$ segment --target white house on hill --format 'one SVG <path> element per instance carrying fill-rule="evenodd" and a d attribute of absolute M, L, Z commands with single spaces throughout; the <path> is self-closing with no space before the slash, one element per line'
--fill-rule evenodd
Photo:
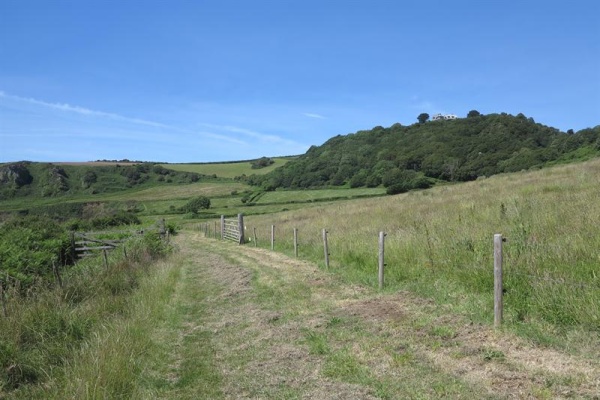
<path fill-rule="evenodd" d="M 438 113 L 432 117 L 432 121 L 443 120 L 453 120 L 458 118 L 456 115 L 452 114 L 442 114 Z"/>

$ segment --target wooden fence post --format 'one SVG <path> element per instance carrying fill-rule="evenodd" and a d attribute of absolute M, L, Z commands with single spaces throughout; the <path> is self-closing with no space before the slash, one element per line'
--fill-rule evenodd
<path fill-rule="evenodd" d="M 166 225 L 165 220 L 166 219 L 162 218 L 159 223 L 159 234 L 162 238 L 166 233 Z"/>
<path fill-rule="evenodd" d="M 257 247 L 257 242 L 256 227 L 253 227 L 254 244 L 254 247 Z"/>
<path fill-rule="evenodd" d="M 103 255 L 105 267 L 107 270 L 109 266 L 108 267 L 108 263 L 107 252 L 105 248 L 103 251 Z"/>
<path fill-rule="evenodd" d="M 71 251 L 71 255 L 73 262 L 75 262 L 77 258 L 76 252 L 75 237 L 75 232 L 73 231 L 70 232 Z"/>
<path fill-rule="evenodd" d="M 274 250 L 275 234 L 275 225 L 271 225 L 271 250 Z"/>
<path fill-rule="evenodd" d="M 296 228 L 293 229 L 294 241 L 294 253 L 296 258 L 298 258 L 298 229 Z"/>
<path fill-rule="evenodd" d="M 217 223 L 215 220 L 214 225 L 214 237 L 216 240 L 217 236 Z"/>
<path fill-rule="evenodd" d="M 502 325 L 503 313 L 503 258 L 502 245 L 504 240 L 501 234 L 495 234 L 494 237 L 494 327 L 498 328 Z"/>
<path fill-rule="evenodd" d="M 223 215 L 221 215 L 221 240 L 224 240 L 225 222 L 225 216 Z"/>
<path fill-rule="evenodd" d="M 240 245 L 245 243 L 245 230 L 243 218 L 243 214 L 239 213 L 241 214 L 238 214 L 238 219 L 239 239 L 239 243 Z"/>
<path fill-rule="evenodd" d="M 327 237 L 328 231 L 325 229 L 323 229 L 322 232 L 324 246 L 325 266 L 327 268 L 329 268 L 329 257 L 328 242 Z"/>
<path fill-rule="evenodd" d="M 380 290 L 383 289 L 384 283 L 384 269 L 385 265 L 384 260 L 384 246 L 385 238 L 386 234 L 383 232 L 379 232 L 379 268 L 378 272 L 379 288 Z"/>
<path fill-rule="evenodd" d="M 53 271 L 56 278 L 60 288 L 63 288 L 63 285 L 59 270 L 54 260 L 52 261 Z"/>
<path fill-rule="evenodd" d="M 4 318 L 7 318 L 8 316 L 6 304 L 6 302 L 4 290 L 4 286 L 3 282 L 0 281 L 0 301 L 2 302 L 2 306 Z"/>

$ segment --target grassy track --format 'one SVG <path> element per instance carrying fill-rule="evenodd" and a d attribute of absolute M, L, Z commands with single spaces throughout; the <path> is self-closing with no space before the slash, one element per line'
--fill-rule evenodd
<path fill-rule="evenodd" d="M 160 398 L 193 398 L 200 386 L 215 398 L 300 398 L 317 399 L 340 398 L 493 398 L 516 397 L 553 398 L 565 393 L 576 396 L 588 396 L 600 388 L 599 364 L 550 350 L 533 347 L 510 334 L 493 332 L 484 326 L 470 324 L 462 317 L 448 314 L 448 309 L 403 292 L 383 294 L 369 288 L 347 284 L 310 264 L 293 260 L 276 253 L 204 239 L 196 235 L 188 234 L 180 239 L 186 283 L 179 299 L 182 330 L 166 336 L 171 358 L 171 383 L 158 392 Z M 198 358 L 193 349 L 209 349 L 208 362 L 211 373 L 200 375 L 187 372 L 190 368 L 201 374 L 201 367 L 186 366 Z"/>
<path fill-rule="evenodd" d="M 145 279 L 129 302 L 128 312 L 103 326 L 61 370 L 51 372 L 52 379 L 38 391 L 22 392 L 24 398 L 53 398 L 210 399 L 231 398 L 306 399 L 489 398 L 524 398 L 591 397 L 600 391 L 600 364 L 598 359 L 588 359 L 533 346 L 509 333 L 492 331 L 484 325 L 475 324 L 463 316 L 452 314 L 451 309 L 404 292 L 382 293 L 368 287 L 346 283 L 338 277 L 309 263 L 289 258 L 279 253 L 205 238 L 194 232 L 186 232 L 175 238 L 179 251 Z"/>
<path fill-rule="evenodd" d="M 213 345 L 216 367 L 220 372 L 222 393 L 225 398 L 444 398 L 554 398 L 569 394 L 575 397 L 591 396 L 600 390 L 600 364 L 597 359 L 589 360 L 533 346 L 509 333 L 492 332 L 488 327 L 472 323 L 463 317 L 449 313 L 449 309 L 406 293 L 381 293 L 367 287 L 348 284 L 308 263 L 297 261 L 273 252 L 188 236 L 181 250 L 194 260 L 204 260 L 196 264 L 211 295 L 205 297 L 205 320 L 196 327 L 209 336 Z"/>

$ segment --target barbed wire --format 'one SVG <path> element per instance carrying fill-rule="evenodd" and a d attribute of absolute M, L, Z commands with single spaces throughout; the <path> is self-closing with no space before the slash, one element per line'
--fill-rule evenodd
<path fill-rule="evenodd" d="M 597 284 L 591 284 L 580 281 L 571 281 L 565 278 L 553 278 L 542 276 L 533 275 L 528 273 L 520 272 L 516 271 L 512 271 L 504 269 L 503 274 L 504 277 L 509 277 L 515 275 L 528 278 L 533 280 L 540 281 L 548 282 L 556 284 L 561 285 L 582 289 L 590 289 L 594 288 L 596 289 L 600 288 L 600 279 Z"/>

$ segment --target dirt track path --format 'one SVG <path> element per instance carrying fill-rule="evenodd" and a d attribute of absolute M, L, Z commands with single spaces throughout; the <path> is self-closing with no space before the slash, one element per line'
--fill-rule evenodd
<path fill-rule="evenodd" d="M 487 327 L 474 325 L 446 313 L 429 302 L 406 293 L 383 295 L 372 289 L 344 284 L 311 264 L 268 251 L 206 239 L 195 233 L 184 233 L 176 240 L 187 264 L 185 276 L 205 295 L 195 300 L 203 307 L 202 320 L 182 321 L 187 333 L 196 332 L 199 345 L 212 345 L 214 372 L 219 375 L 220 398 L 239 398 L 370 399 L 376 398 L 600 398 L 600 365 L 597 361 L 579 359 L 556 351 L 535 347 L 509 334 L 495 332 Z M 172 380 L 179 381 L 184 374 L 183 367 L 190 355 L 180 352 L 173 355 Z"/>

